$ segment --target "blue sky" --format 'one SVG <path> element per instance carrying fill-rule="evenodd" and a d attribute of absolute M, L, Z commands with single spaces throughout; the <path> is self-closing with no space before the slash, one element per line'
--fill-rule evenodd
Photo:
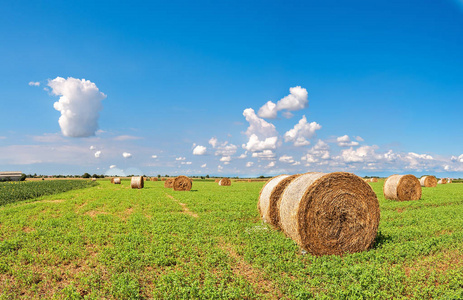
<path fill-rule="evenodd" d="M 463 177 L 463 138 L 461 113 L 463 109 L 463 2 L 454 0 L 440 1 L 155 1 L 150 2 L 80 1 L 0 1 L 0 38 L 0 170 L 18 170 L 28 173 L 51 174 L 163 174 L 259 176 L 312 171 L 347 171 L 362 175 L 389 175 L 393 173 L 431 174 L 450 177 Z M 269 100 L 278 110 L 266 113 L 259 111 Z M 58 121 L 67 112 L 73 115 L 69 120 Z"/>

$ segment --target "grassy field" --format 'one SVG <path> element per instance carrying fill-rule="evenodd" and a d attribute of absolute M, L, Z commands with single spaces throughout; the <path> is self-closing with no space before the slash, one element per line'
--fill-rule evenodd
<path fill-rule="evenodd" d="M 269 298 L 305 299 L 313 297 L 331 299 L 435 298 L 448 299 L 463 298 L 463 184 L 440 185 L 435 188 L 423 188 L 422 201 L 398 202 L 385 200 L 382 195 L 382 182 L 370 183 L 378 195 L 381 209 L 381 220 L 375 248 L 366 252 L 336 256 L 314 257 L 309 254 L 303 255 L 294 242 L 261 222 L 256 208 L 258 195 L 264 182 L 238 182 L 229 187 L 219 186 L 215 183 L 195 181 L 191 192 L 176 192 L 163 187 L 164 182 L 146 182 L 143 190 L 131 190 L 129 181 L 123 181 L 121 185 L 112 185 L 106 179 L 97 186 L 0 206 L 0 298 L 48 298 L 91 299 L 95 298 L 138 299 L 150 298 L 171 299 L 207 298 L 212 299 L 240 299 Z"/>

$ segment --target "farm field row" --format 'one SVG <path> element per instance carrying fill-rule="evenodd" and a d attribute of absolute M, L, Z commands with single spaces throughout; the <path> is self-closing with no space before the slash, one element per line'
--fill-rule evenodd
<path fill-rule="evenodd" d="M 262 223 L 257 208 L 257 199 L 264 182 L 233 182 L 231 186 L 219 186 L 213 182 L 195 181 L 191 192 L 176 192 L 163 187 L 164 182 L 145 182 L 145 189 L 131 190 L 129 180 L 123 180 L 121 185 L 113 185 L 107 180 L 100 180 L 97 186 L 0 206 L 0 298 L 105 298 L 124 299 L 151 298 L 174 299 L 185 298 L 236 299 L 273 298 L 306 299 L 311 297 L 332 299 L 371 298 L 463 298 L 463 184 L 440 185 L 435 188 L 423 188 L 422 200 L 403 202 L 385 200 L 382 194 L 383 180 L 370 184 L 378 195 L 381 211 L 381 219 L 375 246 L 370 251 L 339 256 L 315 257 L 309 254 L 303 254 L 293 241 Z"/>

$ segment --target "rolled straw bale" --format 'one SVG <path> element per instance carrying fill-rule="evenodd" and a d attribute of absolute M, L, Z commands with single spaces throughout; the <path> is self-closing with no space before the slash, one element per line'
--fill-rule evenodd
<path fill-rule="evenodd" d="M 141 176 L 133 176 L 131 179 L 131 188 L 134 189 L 142 189 L 144 186 L 144 178 Z"/>
<path fill-rule="evenodd" d="M 250 179 L 248 179 L 247 182 L 252 182 L 252 180 Z"/>
<path fill-rule="evenodd" d="M 452 179 L 450 178 L 448 178 L 447 181 L 447 183 L 452 183 Z"/>
<path fill-rule="evenodd" d="M 445 178 L 441 178 L 438 182 L 438 184 L 447 184 L 447 179 Z"/>
<path fill-rule="evenodd" d="M 435 176 L 424 176 L 420 178 L 420 185 L 423 187 L 436 187 L 437 185 L 437 180 Z"/>
<path fill-rule="evenodd" d="M 154 181 L 158 181 L 158 178 L 157 177 L 153 177 L 149 180 Z"/>
<path fill-rule="evenodd" d="M 114 178 L 110 178 L 110 182 L 113 183 L 114 183 Z"/>
<path fill-rule="evenodd" d="M 192 187 L 192 180 L 189 178 L 185 176 L 179 176 L 175 178 L 173 182 L 173 190 L 176 191 L 190 191 Z"/>
<path fill-rule="evenodd" d="M 371 177 L 370 182 L 378 182 L 378 178 L 372 178 Z"/>
<path fill-rule="evenodd" d="M 113 179 L 113 183 L 116 184 L 121 184 L 121 179 L 118 177 L 114 178 Z"/>
<path fill-rule="evenodd" d="M 228 178 L 223 178 L 219 181 L 218 185 L 223 186 L 230 186 L 231 184 L 231 180 Z"/>
<path fill-rule="evenodd" d="M 96 181 L 97 179 L 96 178 L 92 178 L 91 181 Z"/>
<path fill-rule="evenodd" d="M 274 177 L 265 184 L 261 190 L 259 197 L 258 206 L 259 211 L 264 222 L 268 223 L 277 229 L 281 229 L 279 208 L 280 209 L 281 196 L 287 186 L 296 178 L 301 175 L 281 175 Z"/>
<path fill-rule="evenodd" d="M 422 191 L 420 181 L 413 175 L 392 175 L 388 177 L 385 181 L 383 188 L 383 192 L 386 199 L 402 201 L 417 200 L 421 199 Z"/>
<path fill-rule="evenodd" d="M 174 178 L 169 178 L 168 180 L 167 178 L 164 184 L 164 187 L 168 188 L 172 188 L 173 186 Z"/>
<path fill-rule="evenodd" d="M 285 189 L 281 197 L 280 212 L 280 222 L 282 230 L 299 245 L 313 255 L 322 255 L 360 252 L 368 249 L 373 245 L 377 232 L 380 216 L 379 203 L 375 193 L 369 185 L 365 183 L 363 179 L 351 173 L 339 172 L 329 174 L 315 172 L 303 174 L 293 180 Z"/>

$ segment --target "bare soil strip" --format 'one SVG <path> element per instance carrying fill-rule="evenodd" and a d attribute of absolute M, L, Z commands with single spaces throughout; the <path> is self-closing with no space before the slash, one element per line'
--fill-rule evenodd
<path fill-rule="evenodd" d="M 170 195 L 166 193 L 167 198 L 168 197 L 179 204 L 182 208 L 183 209 L 183 213 L 187 214 L 195 218 L 196 218 L 200 217 L 195 213 L 191 211 L 190 210 L 186 205 L 187 204 L 181 203 L 181 202 Z"/>
<path fill-rule="evenodd" d="M 235 262 L 231 267 L 234 274 L 238 276 L 244 277 L 247 281 L 253 285 L 257 293 L 265 296 L 265 298 L 272 299 L 279 299 L 283 296 L 279 290 L 275 288 L 273 283 L 271 280 L 265 279 L 264 273 L 260 270 L 255 268 L 247 262 L 237 253 L 235 251 L 231 245 L 226 243 L 222 240 L 217 246 L 225 252 L 226 252 L 228 256 L 232 258 Z"/>

